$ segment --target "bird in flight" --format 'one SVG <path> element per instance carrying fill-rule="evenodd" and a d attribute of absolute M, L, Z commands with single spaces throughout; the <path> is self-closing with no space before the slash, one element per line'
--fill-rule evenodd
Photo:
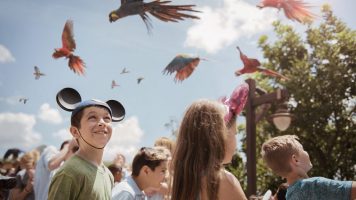
<path fill-rule="evenodd" d="M 123 68 L 122 72 L 119 74 L 123 74 L 131 72 L 129 71 L 125 68 Z"/>
<path fill-rule="evenodd" d="M 20 97 L 19 102 L 23 102 L 25 105 L 29 99 L 27 98 L 21 98 Z"/>
<path fill-rule="evenodd" d="M 301 23 L 304 22 L 310 22 L 314 20 L 317 16 L 318 15 L 313 14 L 309 9 L 311 6 L 301 0 L 263 0 L 256 6 L 261 9 L 267 7 L 273 7 L 279 9 L 283 9 L 285 14 L 287 18 L 294 21 L 295 20 Z"/>
<path fill-rule="evenodd" d="M 35 79 L 37 80 L 41 77 L 39 76 L 45 76 L 45 74 L 40 72 L 39 68 L 36 66 L 34 66 L 34 73 L 33 74 L 35 75 Z"/>
<path fill-rule="evenodd" d="M 111 89 L 115 88 L 113 87 L 118 87 L 120 85 L 116 83 L 115 80 L 112 80 Z"/>
<path fill-rule="evenodd" d="M 192 9 L 196 5 L 166 5 L 172 2 L 170 1 L 165 1 L 155 0 L 146 4 L 143 0 L 121 0 L 121 6 L 116 10 L 111 11 L 109 15 L 109 21 L 114 22 L 119 19 L 132 15 L 139 15 L 144 22 L 149 33 L 152 27 L 149 16 L 146 14 L 148 13 L 160 20 L 166 22 L 177 22 L 186 18 L 199 19 L 199 17 L 189 14 L 183 12 L 200 12 Z"/>
<path fill-rule="evenodd" d="M 260 67 L 261 66 L 260 62 L 256 59 L 252 58 L 248 58 L 245 54 L 244 55 L 238 46 L 237 48 L 240 53 L 240 58 L 242 61 L 244 65 L 245 66 L 241 69 L 236 71 L 234 75 L 239 76 L 243 74 L 250 73 L 260 72 L 264 74 L 265 75 L 270 76 L 277 77 L 281 78 L 285 80 L 289 80 L 287 77 L 272 70 Z"/>
<path fill-rule="evenodd" d="M 79 75 L 84 75 L 85 64 L 83 60 L 78 56 L 74 55 L 73 53 L 76 48 L 76 44 L 74 39 L 73 26 L 73 21 L 71 20 L 67 20 L 64 27 L 62 34 L 62 47 L 60 48 L 56 48 L 54 53 L 52 55 L 53 58 L 57 59 L 63 57 L 69 59 L 68 64 L 69 68 Z"/>
<path fill-rule="evenodd" d="M 137 80 L 137 84 L 141 84 L 139 83 L 145 78 L 143 77 L 138 77 Z"/>
<path fill-rule="evenodd" d="M 189 55 L 183 54 L 179 54 L 169 63 L 163 71 L 163 74 L 171 74 L 175 72 L 177 72 L 175 77 L 174 80 L 177 81 L 182 81 L 190 76 L 194 70 L 198 65 L 201 59 L 198 57 L 194 57 Z"/>

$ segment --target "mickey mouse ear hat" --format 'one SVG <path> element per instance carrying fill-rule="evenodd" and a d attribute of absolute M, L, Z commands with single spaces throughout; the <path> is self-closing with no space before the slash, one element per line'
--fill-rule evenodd
<path fill-rule="evenodd" d="M 101 102 L 103 101 L 93 99 L 91 100 L 81 101 L 81 97 L 80 95 L 75 89 L 71 88 L 64 88 L 57 93 L 56 100 L 59 106 L 63 109 L 67 111 L 71 111 L 72 113 L 72 117 L 85 108 L 91 106 L 100 106 L 104 107 L 108 109 L 112 118 L 112 121 L 117 122 L 123 120 L 125 116 L 125 109 L 121 103 L 115 100 L 110 100 L 106 102 Z"/>

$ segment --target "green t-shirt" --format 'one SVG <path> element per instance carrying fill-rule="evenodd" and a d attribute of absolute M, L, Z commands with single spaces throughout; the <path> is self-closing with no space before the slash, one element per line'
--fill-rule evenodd
<path fill-rule="evenodd" d="M 48 199 L 51 200 L 63 199 L 70 200 L 74 199 L 79 200 L 89 200 L 87 199 L 96 200 L 107 200 L 111 199 L 111 191 L 114 185 L 113 177 L 107 167 L 102 164 L 102 165 L 98 167 L 76 155 L 74 156 L 64 163 L 64 164 L 56 173 L 52 179 L 50 185 Z"/>

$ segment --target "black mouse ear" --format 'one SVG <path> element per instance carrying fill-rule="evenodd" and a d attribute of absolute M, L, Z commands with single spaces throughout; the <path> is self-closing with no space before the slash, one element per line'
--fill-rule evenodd
<path fill-rule="evenodd" d="M 119 102 L 115 100 L 108 100 L 106 103 L 108 104 L 112 111 L 112 121 L 117 122 L 123 120 L 125 116 L 125 109 L 123 105 Z"/>
<path fill-rule="evenodd" d="M 73 111 L 76 107 L 81 101 L 81 97 L 80 95 L 75 89 L 71 88 L 64 88 L 57 93 L 56 100 L 59 106 L 63 109 L 67 111 Z"/>

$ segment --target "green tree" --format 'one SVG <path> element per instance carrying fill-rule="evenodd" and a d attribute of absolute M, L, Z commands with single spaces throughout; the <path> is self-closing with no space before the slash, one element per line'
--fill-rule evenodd
<path fill-rule="evenodd" d="M 305 150 L 309 153 L 313 166 L 309 176 L 321 176 L 333 179 L 344 180 L 356 180 L 356 174 L 356 44 L 356 31 L 349 28 L 335 16 L 329 6 L 324 5 L 322 9 L 323 21 L 316 27 L 308 24 L 305 33 L 299 33 L 290 26 L 284 25 L 277 21 L 273 23 L 276 39 L 272 43 L 267 36 L 260 37 L 259 46 L 262 50 L 266 61 L 262 66 L 278 71 L 291 79 L 286 81 L 278 80 L 274 81 L 264 76 L 255 76 L 256 81 L 259 86 L 269 91 L 281 86 L 287 88 L 295 101 L 295 106 L 290 109 L 295 117 L 289 129 L 283 132 L 278 131 L 275 127 L 264 120 L 257 124 L 257 152 L 260 152 L 260 148 L 263 142 L 270 137 L 287 134 L 294 134 L 298 136 Z M 261 156 L 257 154 L 257 175 L 258 179 L 257 186 L 258 192 L 262 193 L 268 189 L 275 190 L 282 180 L 267 170 L 262 161 Z M 245 171 L 242 165 L 236 171 Z"/>

